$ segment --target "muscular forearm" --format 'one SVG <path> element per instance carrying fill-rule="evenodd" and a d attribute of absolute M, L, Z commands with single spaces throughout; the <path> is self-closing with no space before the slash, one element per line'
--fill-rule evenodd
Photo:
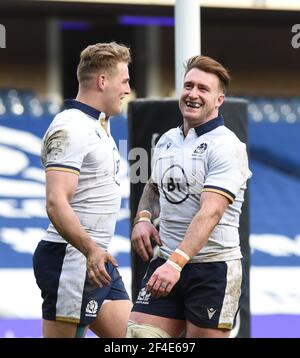
<path fill-rule="evenodd" d="M 159 217 L 160 212 L 159 197 L 159 193 L 156 185 L 150 181 L 148 181 L 144 188 L 142 196 L 140 200 L 138 208 L 138 212 L 145 210 L 149 211 L 152 215 L 152 219 Z"/>
<path fill-rule="evenodd" d="M 86 232 L 82 227 L 78 218 L 72 209 L 67 201 L 60 200 L 62 201 L 49 203 L 47 205 L 47 213 L 52 223 L 60 235 L 69 243 L 80 251 L 86 256 L 87 256 L 89 252 L 95 248 L 96 244 L 89 236 Z"/>
<path fill-rule="evenodd" d="M 196 255 L 206 243 L 211 233 L 219 221 L 221 219 L 217 213 L 207 213 L 203 210 L 200 210 L 195 216 L 191 222 L 185 235 L 184 239 L 178 248 L 185 252 L 188 256 L 192 257 Z"/>
<path fill-rule="evenodd" d="M 178 248 L 183 251 L 189 256 L 192 257 L 196 255 L 208 241 L 209 237 L 214 229 L 221 219 L 229 203 L 228 199 L 225 197 L 216 193 L 202 192 L 200 200 L 200 209 L 194 217 L 191 222 L 188 228 L 184 238 Z"/>

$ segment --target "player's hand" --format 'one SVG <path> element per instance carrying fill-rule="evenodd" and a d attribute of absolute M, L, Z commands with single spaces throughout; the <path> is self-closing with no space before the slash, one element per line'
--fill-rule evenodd
<path fill-rule="evenodd" d="M 142 259 L 144 261 L 148 261 L 153 255 L 153 251 L 151 243 L 152 238 L 157 244 L 157 245 L 161 246 L 161 241 L 158 232 L 152 223 L 145 221 L 139 222 L 134 226 L 131 237 L 132 246 L 137 253 Z"/>
<path fill-rule="evenodd" d="M 151 293 L 152 297 L 158 298 L 163 296 L 167 296 L 171 291 L 180 278 L 180 272 L 176 270 L 176 269 L 166 262 L 161 266 L 156 269 L 150 278 L 146 286 L 147 293 Z"/>
<path fill-rule="evenodd" d="M 88 277 L 91 283 L 98 287 L 102 287 L 111 283 L 111 278 L 107 271 L 106 272 L 105 263 L 111 262 L 114 266 L 118 267 L 117 261 L 106 251 L 99 247 L 95 247 L 97 248 L 93 250 L 87 255 L 87 269 Z"/>

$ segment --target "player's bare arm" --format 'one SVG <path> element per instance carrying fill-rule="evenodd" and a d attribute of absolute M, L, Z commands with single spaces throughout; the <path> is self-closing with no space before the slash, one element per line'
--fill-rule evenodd
<path fill-rule="evenodd" d="M 75 247 L 85 255 L 87 259 L 87 269 L 90 279 L 95 285 L 100 286 L 109 284 L 111 279 L 105 269 L 105 263 L 109 261 L 116 265 L 116 261 L 105 251 L 100 248 L 89 236 L 81 225 L 79 220 L 75 213 L 69 204 L 76 190 L 78 183 L 78 175 L 73 173 L 58 171 L 48 171 L 46 174 L 46 207 L 47 213 L 51 221 L 61 236 L 68 242 Z"/>
<path fill-rule="evenodd" d="M 178 248 L 184 252 L 190 257 L 192 257 L 200 251 L 202 247 L 206 244 L 211 233 L 215 227 L 221 219 L 226 209 L 229 204 L 229 200 L 224 196 L 217 193 L 209 192 L 202 192 L 200 199 L 200 210 L 194 217 L 190 224 L 186 233 L 184 239 Z"/>
<path fill-rule="evenodd" d="M 145 210 L 149 211 L 152 215 L 152 220 L 153 220 L 159 217 L 160 211 L 159 196 L 159 192 L 156 184 L 150 179 L 149 180 L 144 187 L 143 192 L 138 207 L 138 212 Z"/>
<path fill-rule="evenodd" d="M 159 194 L 157 186 L 150 179 L 145 186 L 143 192 L 142 196 L 139 203 L 137 215 L 137 219 L 135 220 L 131 238 L 133 247 L 138 254 L 144 261 L 148 261 L 153 255 L 153 251 L 151 243 L 152 238 L 159 246 L 161 243 L 158 232 L 154 226 L 151 222 L 151 218 L 153 220 L 159 217 L 160 210 L 159 199 Z"/>
<path fill-rule="evenodd" d="M 226 197 L 216 193 L 208 192 L 202 192 L 200 199 L 200 209 L 191 222 L 186 232 L 184 239 L 177 248 L 191 258 L 197 254 L 206 243 L 211 233 L 222 217 L 230 201 Z M 175 264 L 174 266 L 169 260 L 154 272 L 147 285 L 147 291 L 150 292 L 157 297 L 163 296 L 169 294 L 172 289 L 179 279 L 180 275 L 181 267 Z M 187 259 L 184 263 L 188 263 Z"/>

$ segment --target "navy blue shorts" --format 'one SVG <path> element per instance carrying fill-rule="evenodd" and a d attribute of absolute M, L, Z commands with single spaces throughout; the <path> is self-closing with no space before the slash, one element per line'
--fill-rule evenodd
<path fill-rule="evenodd" d="M 96 317 L 104 300 L 128 300 L 129 298 L 118 270 L 110 263 L 106 264 L 106 269 L 113 280 L 110 285 L 99 288 L 91 284 L 87 277 L 85 256 L 72 246 L 68 244 L 44 241 L 40 241 L 33 256 L 33 265 L 36 281 L 41 291 L 43 302 L 42 309 L 43 315 L 43 319 L 70 322 L 86 325 L 90 324 Z"/>
<path fill-rule="evenodd" d="M 222 262 L 197 263 L 187 264 L 182 270 L 180 279 L 174 287 L 168 296 L 159 298 L 152 298 L 151 295 L 146 293 L 145 287 L 148 281 L 155 270 L 166 261 L 161 258 L 157 258 L 150 262 L 145 276 L 143 279 L 138 297 L 133 307 L 133 311 L 174 319 L 186 320 L 199 327 L 210 328 L 215 328 L 232 329 L 238 311 L 245 294 L 245 277 L 241 259 Z"/>

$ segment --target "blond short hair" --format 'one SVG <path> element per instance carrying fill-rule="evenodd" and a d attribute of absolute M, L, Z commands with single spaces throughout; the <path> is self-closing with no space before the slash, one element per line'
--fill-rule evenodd
<path fill-rule="evenodd" d="M 219 78 L 220 88 L 224 93 L 224 95 L 227 91 L 230 81 L 230 76 L 228 70 L 223 67 L 220 63 L 213 59 L 207 56 L 203 56 L 197 55 L 199 56 L 194 56 L 187 60 L 186 64 L 185 65 L 185 71 L 184 78 L 190 70 L 194 68 L 196 68 L 200 70 L 205 72 L 214 74 Z"/>
<path fill-rule="evenodd" d="M 131 62 L 131 57 L 130 48 L 126 47 L 125 45 L 114 42 L 108 43 L 99 43 L 92 45 L 90 45 L 81 52 L 80 57 L 80 61 L 77 68 L 77 77 L 80 84 L 87 84 L 92 78 L 95 73 L 99 72 L 99 70 L 103 70 L 112 74 L 116 68 L 117 64 L 120 62 L 124 62 L 128 64 Z"/>

